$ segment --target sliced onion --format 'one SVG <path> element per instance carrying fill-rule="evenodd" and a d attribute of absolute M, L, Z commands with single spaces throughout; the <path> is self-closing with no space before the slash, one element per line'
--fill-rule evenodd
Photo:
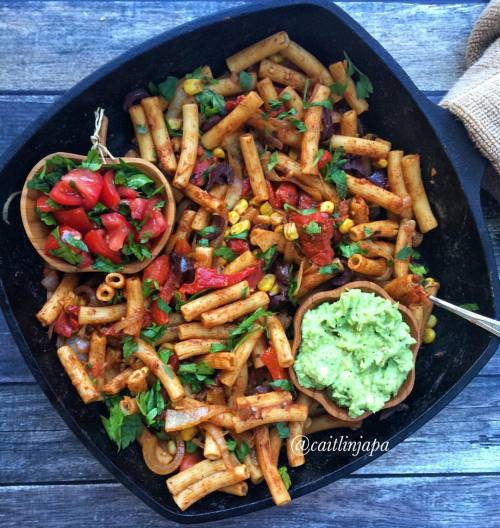
<path fill-rule="evenodd" d="M 88 354 L 90 344 L 88 339 L 83 338 L 81 337 L 73 336 L 67 340 L 66 344 L 72 348 L 75 353 L 80 354 Z"/>
<path fill-rule="evenodd" d="M 198 407 L 181 410 L 168 409 L 166 414 L 165 421 L 165 431 L 168 432 L 179 431 L 199 424 L 224 411 L 225 407 L 213 405 L 202 405 Z"/>
<path fill-rule="evenodd" d="M 129 108 L 144 98 L 149 97 L 150 94 L 144 89 L 137 89 L 128 93 L 125 97 L 123 103 L 123 110 L 128 113 Z"/>
<path fill-rule="evenodd" d="M 185 450 L 184 442 L 178 439 L 176 442 L 176 454 L 173 456 L 165 449 L 157 438 L 144 428 L 144 430 L 139 440 L 142 445 L 142 451 L 144 460 L 149 469 L 154 473 L 160 475 L 167 475 L 178 469 L 184 456 Z"/>
<path fill-rule="evenodd" d="M 42 285 L 47 291 L 52 292 L 56 290 L 59 283 L 59 278 L 56 272 L 52 270 L 42 279 L 41 283 Z"/>

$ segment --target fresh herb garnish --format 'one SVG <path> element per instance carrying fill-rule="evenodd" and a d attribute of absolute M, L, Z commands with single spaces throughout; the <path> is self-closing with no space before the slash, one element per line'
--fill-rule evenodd
<path fill-rule="evenodd" d="M 177 78 L 172 76 L 168 76 L 165 80 L 157 85 L 158 92 L 167 100 L 170 101 L 174 96 L 178 80 Z"/>
<path fill-rule="evenodd" d="M 218 94 L 207 88 L 205 88 L 202 92 L 196 95 L 196 99 L 200 106 L 200 110 L 206 117 L 210 117 L 218 114 L 225 109 L 225 102 L 224 97 Z"/>
<path fill-rule="evenodd" d="M 338 248 L 344 258 L 349 258 L 355 254 L 360 254 L 362 255 L 366 253 L 366 250 L 361 249 L 359 243 L 355 242 L 351 243 L 347 243 L 341 242 L 338 246 Z"/>
<path fill-rule="evenodd" d="M 309 235 L 317 235 L 321 233 L 321 225 L 314 221 L 311 222 L 305 226 L 304 231 Z"/>
<path fill-rule="evenodd" d="M 253 79 L 251 75 L 247 72 L 243 70 L 244 71 L 240 71 L 239 76 L 239 82 L 240 86 L 243 91 L 247 91 L 251 89 L 253 84 Z"/>
<path fill-rule="evenodd" d="M 105 205 L 98 201 L 95 206 L 91 210 L 86 213 L 91 222 L 100 226 L 103 224 L 100 218 L 100 215 L 108 211 L 108 209 Z M 126 215 L 131 212 L 127 205 L 127 211 L 123 212 L 124 216 L 128 216 Z M 120 204 L 120 206 L 123 205 L 125 206 L 125 204 Z"/>
<path fill-rule="evenodd" d="M 467 303 L 463 304 L 460 304 L 459 307 L 464 309 L 467 310 L 472 311 L 474 312 L 479 311 L 479 307 L 477 303 Z"/>
<path fill-rule="evenodd" d="M 97 256 L 92 264 L 92 268 L 96 270 L 96 271 L 100 271 L 108 273 L 120 271 L 124 268 L 121 264 L 113 264 L 110 260 L 103 257 Z"/>
<path fill-rule="evenodd" d="M 369 238 L 373 233 L 373 230 L 370 228 L 365 226 L 363 229 L 363 230 L 365 237 Z"/>
<path fill-rule="evenodd" d="M 229 247 L 225 246 L 218 246 L 214 251 L 214 255 L 221 258 L 225 259 L 227 261 L 231 261 L 235 259 L 238 255 L 232 250 Z"/>
<path fill-rule="evenodd" d="M 288 426 L 286 422 L 278 422 L 275 424 L 279 436 L 281 439 L 285 439 L 289 437 L 290 435 L 290 431 Z"/>
<path fill-rule="evenodd" d="M 162 395 L 162 388 L 158 379 L 149 390 L 144 392 L 139 393 L 136 397 L 136 401 L 140 411 L 144 417 L 147 425 L 159 429 L 164 427 L 164 421 L 160 418 L 167 405 Z"/>
<path fill-rule="evenodd" d="M 303 133 L 307 131 L 307 126 L 300 120 L 295 118 L 291 118 L 290 121 L 296 128 L 299 132 Z"/>
<path fill-rule="evenodd" d="M 228 349 L 228 346 L 222 343 L 212 343 L 210 347 L 210 353 L 214 353 L 218 352 L 225 351 Z"/>
<path fill-rule="evenodd" d="M 315 102 L 309 103 L 311 102 L 306 102 L 304 103 L 304 107 L 305 109 L 315 107 L 320 107 L 325 108 L 329 110 L 333 110 L 333 105 L 331 101 L 327 99 L 328 100 Z"/>
<path fill-rule="evenodd" d="M 338 264 L 332 263 L 331 264 L 320 267 L 318 271 L 319 274 L 324 275 L 335 274 L 340 268 Z"/>
<path fill-rule="evenodd" d="M 215 226 L 208 226 L 198 231 L 198 236 L 201 238 L 205 238 L 209 235 L 218 233 L 219 229 Z"/>
<path fill-rule="evenodd" d="M 41 220 L 44 224 L 48 226 L 57 225 L 57 222 L 53 214 L 49 212 L 41 212 L 37 207 L 37 212 Z"/>
<path fill-rule="evenodd" d="M 421 256 L 418 252 L 411 247 L 409 246 L 404 246 L 403 248 L 398 251 L 395 258 L 398 260 L 405 260 L 411 258 L 419 259 Z"/>
<path fill-rule="evenodd" d="M 281 466 L 278 470 L 278 471 L 286 489 L 288 490 L 291 486 L 292 484 L 291 479 L 288 473 L 288 470 L 286 466 Z"/>
<path fill-rule="evenodd" d="M 88 251 L 87 247 L 80 239 L 77 243 L 77 240 L 70 235 L 66 235 L 64 242 L 60 237 L 59 227 L 57 227 L 50 233 L 56 240 L 58 244 L 58 247 L 49 251 L 51 255 L 60 258 L 70 264 L 76 266 L 81 263 L 82 257 L 78 254 L 71 250 L 69 246 L 76 247 L 79 241 L 86 249 L 84 250 Z"/>
<path fill-rule="evenodd" d="M 180 380 L 183 385 L 189 385 L 194 392 L 199 392 L 205 384 L 211 385 L 215 383 L 213 376 L 216 371 L 205 362 L 202 361 L 198 363 L 184 363 L 180 364 L 177 373 Z"/>
<path fill-rule="evenodd" d="M 270 386 L 274 388 L 279 389 L 283 391 L 287 391 L 292 393 L 295 394 L 295 389 L 294 387 L 290 381 L 286 379 L 278 379 L 270 382 L 269 383 Z"/>
<path fill-rule="evenodd" d="M 335 184 L 338 195 L 341 199 L 345 199 L 347 192 L 347 176 L 342 167 L 347 161 L 347 159 L 343 158 L 343 149 L 341 148 L 334 150 L 331 160 L 325 166 L 322 171 L 325 181 Z"/>
<path fill-rule="evenodd" d="M 348 82 L 347 81 L 343 84 L 336 82 L 330 85 L 330 91 L 334 94 L 339 96 L 343 95 L 348 86 Z"/>
<path fill-rule="evenodd" d="M 428 271 L 427 267 L 421 264 L 415 263 L 409 263 L 408 267 L 410 272 L 411 273 L 415 275 L 422 276 L 429 272 Z"/>
<path fill-rule="evenodd" d="M 302 215 L 310 215 L 315 213 L 316 212 L 316 208 L 302 209 L 298 209 L 291 205 L 287 203 L 285 203 L 283 207 L 286 212 L 292 211 Z"/>
<path fill-rule="evenodd" d="M 269 172 L 273 170 L 275 166 L 279 163 L 279 156 L 277 151 L 274 151 L 271 155 L 268 162 L 267 167 L 267 168 Z"/>
<path fill-rule="evenodd" d="M 250 231 L 246 230 L 241 233 L 237 234 L 231 234 L 224 237 L 226 239 L 239 239 L 243 240 L 247 238 L 248 238 L 249 232 Z"/>
<path fill-rule="evenodd" d="M 190 440 L 186 442 L 186 451 L 191 454 L 195 453 L 197 451 L 198 447 L 192 440 Z"/>
<path fill-rule="evenodd" d="M 148 343 L 153 344 L 162 336 L 166 329 L 166 325 L 157 325 L 153 323 L 146 328 L 142 330 L 140 334 L 141 338 L 148 342 Z"/>
<path fill-rule="evenodd" d="M 101 416 L 101 420 L 109 438 L 118 446 L 118 450 L 124 449 L 130 445 L 139 435 L 143 427 L 139 414 L 125 415 L 121 409 L 120 402 L 118 398 L 109 399 L 110 411 L 109 418 Z"/>
<path fill-rule="evenodd" d="M 237 341 L 248 333 L 254 329 L 254 324 L 259 318 L 268 316 L 273 315 L 274 312 L 268 311 L 261 307 L 260 307 L 252 314 L 251 314 L 241 321 L 238 326 L 234 329 L 230 331 L 228 345 L 230 349 L 233 349 Z"/>
<path fill-rule="evenodd" d="M 148 278 L 143 281 L 142 291 L 143 293 L 143 297 L 145 298 L 149 297 L 152 293 L 160 290 L 160 286 L 158 282 L 150 278 Z"/>
<path fill-rule="evenodd" d="M 138 345 L 135 340 L 133 336 L 126 336 L 123 342 L 122 349 L 122 353 L 123 357 L 125 360 L 127 359 L 138 350 Z"/>
<path fill-rule="evenodd" d="M 263 271 L 267 271 L 269 267 L 272 262 L 275 255 L 277 251 L 277 245 L 271 245 L 267 250 L 262 252 L 260 251 L 256 253 L 257 258 L 263 260 Z"/>
<path fill-rule="evenodd" d="M 200 247 L 204 247 L 205 248 L 209 247 L 209 240 L 205 238 L 202 238 L 197 241 L 197 245 Z"/>
<path fill-rule="evenodd" d="M 37 190 L 42 192 L 48 194 L 52 188 L 62 177 L 65 174 L 75 167 L 76 165 L 73 161 L 68 158 L 58 155 L 56 155 L 45 162 L 44 167 L 41 172 L 37 174 L 29 181 L 27 185 L 29 189 Z"/>
<path fill-rule="evenodd" d="M 88 153 L 86 158 L 82 161 L 81 166 L 88 169 L 92 171 L 97 171 L 101 168 L 102 164 L 102 160 L 100 155 L 97 149 L 91 149 Z"/>
<path fill-rule="evenodd" d="M 276 117 L 278 120 L 282 120 L 288 117 L 289 117 L 293 116 L 297 114 L 297 112 L 296 108 L 291 107 L 290 109 L 279 113 Z"/>
<path fill-rule="evenodd" d="M 355 66 L 349 57 L 345 51 L 344 56 L 347 62 L 347 74 L 353 79 L 355 83 L 357 97 L 361 99 L 365 99 L 369 97 L 373 92 L 373 86 L 369 78 Z M 356 75 L 357 79 L 354 79 L 354 75 Z"/>

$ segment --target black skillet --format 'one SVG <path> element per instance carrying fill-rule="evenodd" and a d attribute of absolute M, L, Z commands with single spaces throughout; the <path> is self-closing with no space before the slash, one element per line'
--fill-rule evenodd
<path fill-rule="evenodd" d="M 122 111 L 121 102 L 128 91 L 169 74 L 180 75 L 200 65 L 210 64 L 217 75 L 224 71 L 224 57 L 278 30 L 284 30 L 326 64 L 339 59 L 344 49 L 371 79 L 375 88 L 366 122 L 368 129 L 392 140 L 394 147 L 422 154 L 429 196 L 440 223 L 439 228 L 426 236 L 422 251 L 426 262 L 442 286 L 440 296 L 456 303 L 477 302 L 483 315 L 499 318 L 500 310 L 497 270 L 480 205 L 479 186 L 485 163 L 473 147 L 461 125 L 449 114 L 428 101 L 384 49 L 342 10 L 329 2 L 276 1 L 222 12 L 167 32 L 124 54 L 81 82 L 64 96 L 17 140 L 2 163 L 0 182 L 1 203 L 13 192 L 21 189 L 25 177 L 35 162 L 48 153 L 59 151 L 86 153 L 89 143 L 89 132 L 93 127 L 93 110 L 98 106 L 105 107 L 111 123 L 108 145 L 113 153 L 124 153 L 133 134 L 128 116 Z M 0 302 L 19 349 L 48 398 L 69 426 L 101 463 L 138 496 L 161 514 L 175 521 L 190 523 L 220 519 L 256 510 L 273 504 L 265 485 L 251 486 L 248 496 L 242 498 L 215 493 L 181 513 L 172 501 L 162 479 L 146 470 L 137 447 L 132 447 L 118 455 L 99 422 L 100 407 L 82 405 L 57 359 L 54 346 L 33 316 L 44 299 L 40 283 L 42 264 L 22 230 L 18 210 L 10 214 L 11 225 L 1 224 Z M 388 441 L 393 447 L 431 418 L 462 390 L 492 356 L 498 344 L 497 340 L 473 325 L 463 324 L 449 313 L 439 313 L 438 340 L 422 350 L 417 363 L 415 388 L 406 403 L 407 409 L 382 419 L 379 414 L 367 420 L 360 431 L 348 434 L 353 439 Z M 336 454 L 310 453 L 305 466 L 290 470 L 292 482 L 291 495 L 297 497 L 339 479 L 370 461 L 371 457 Z M 428 177 L 432 166 L 438 174 L 431 185 Z M 318 433 L 318 439 L 328 439 L 330 432 Z"/>

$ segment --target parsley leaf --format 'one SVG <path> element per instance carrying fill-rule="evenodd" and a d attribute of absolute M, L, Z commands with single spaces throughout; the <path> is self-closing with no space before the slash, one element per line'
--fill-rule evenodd
<path fill-rule="evenodd" d="M 281 120 L 285 119 L 286 117 L 290 117 L 296 115 L 297 113 L 297 109 L 292 107 L 288 110 L 281 112 L 278 115 L 277 113 L 276 119 Z"/>
<path fill-rule="evenodd" d="M 196 95 L 196 99 L 200 106 L 200 110 L 206 117 L 210 117 L 218 114 L 225 109 L 225 102 L 224 97 L 218 94 L 207 88 L 205 88 L 202 92 Z"/>
<path fill-rule="evenodd" d="M 173 98 L 176 88 L 178 80 L 175 76 L 168 76 L 165 80 L 157 85 L 158 92 L 167 100 L 169 101 Z"/>
<path fill-rule="evenodd" d="M 365 237 L 369 238 L 373 233 L 373 230 L 370 228 L 365 226 L 363 230 Z"/>
<path fill-rule="evenodd" d="M 92 223 L 94 223 L 100 226 L 102 225 L 102 222 L 99 216 L 109 210 L 108 209 L 105 205 L 100 202 L 97 202 L 95 206 L 89 211 L 88 210 L 87 215 Z"/>
<path fill-rule="evenodd" d="M 475 312 L 479 310 L 479 307 L 477 303 L 466 303 L 464 304 L 460 304 L 459 307 L 464 309 L 467 310 Z"/>
<path fill-rule="evenodd" d="M 415 263 L 409 263 L 408 267 L 410 272 L 415 275 L 424 276 L 428 271 L 427 267 L 421 264 Z"/>
<path fill-rule="evenodd" d="M 53 214 L 49 212 L 40 212 L 38 208 L 37 207 L 37 212 L 39 215 L 41 220 L 45 225 L 49 226 L 53 225 L 57 225 L 56 219 L 55 218 Z"/>
<path fill-rule="evenodd" d="M 236 341 L 249 332 L 253 329 L 255 323 L 259 318 L 268 316 L 273 315 L 274 312 L 268 311 L 261 307 L 260 307 L 252 314 L 251 314 L 241 321 L 238 326 L 234 329 L 230 331 L 229 336 L 229 346 L 231 349 L 235 347 Z"/>
<path fill-rule="evenodd" d="M 272 171 L 274 168 L 279 162 L 279 156 L 277 151 L 274 151 L 271 155 L 268 162 L 267 167 L 268 171 Z"/>
<path fill-rule="evenodd" d="M 191 454 L 196 452 L 198 448 L 198 446 L 192 441 L 190 440 L 186 442 L 186 451 Z"/>
<path fill-rule="evenodd" d="M 148 343 L 153 344 L 162 336 L 166 329 L 166 325 L 157 325 L 153 323 L 146 328 L 142 330 L 140 334 L 141 338 L 148 342 Z"/>
<path fill-rule="evenodd" d="M 348 82 L 346 80 L 345 84 L 341 84 L 337 82 L 334 83 L 330 85 L 330 91 L 334 94 L 339 96 L 343 95 L 348 86 Z"/>
<path fill-rule="evenodd" d="M 295 389 L 291 382 L 289 380 L 285 379 L 277 379 L 270 382 L 269 383 L 270 386 L 274 388 L 279 389 L 283 391 L 287 391 L 292 393 L 295 394 Z"/>
<path fill-rule="evenodd" d="M 360 243 L 355 242 L 351 243 L 343 243 L 343 242 L 338 245 L 338 249 L 339 249 L 343 257 L 348 258 L 349 258 L 355 254 L 363 254 L 367 252 L 363 250 L 362 250 L 359 244 Z"/>
<path fill-rule="evenodd" d="M 355 74 L 357 78 L 355 81 L 356 93 L 359 99 L 365 99 L 369 97 L 373 92 L 373 86 L 369 78 L 355 66 L 345 51 L 344 55 L 347 62 L 347 73 L 352 79 Z"/>
<path fill-rule="evenodd" d="M 180 364 L 177 373 L 180 380 L 183 385 L 188 385 L 192 388 L 193 392 L 199 392 L 205 384 L 213 385 L 215 382 L 212 376 L 216 371 L 205 362 L 202 361 L 198 363 L 184 363 Z"/>
<path fill-rule="evenodd" d="M 78 239 L 69 234 L 66 234 L 64 238 L 64 242 L 70 246 L 74 247 L 82 251 L 88 252 L 89 250 L 86 244 L 80 239 Z"/>
<path fill-rule="evenodd" d="M 302 215 L 310 215 L 315 213 L 316 212 L 316 208 L 302 209 L 303 210 L 298 209 L 291 205 L 287 203 L 285 203 L 283 207 L 286 212 L 292 211 Z"/>
<path fill-rule="evenodd" d="M 326 164 L 322 170 L 325 181 L 336 184 L 335 185 L 340 198 L 345 199 L 347 192 L 347 176 L 342 167 L 348 160 L 343 158 L 343 149 L 335 149 L 335 150 L 332 154 L 332 158 L 330 162 Z"/>
<path fill-rule="evenodd" d="M 97 171 L 101 168 L 102 164 L 102 160 L 100 155 L 97 149 L 91 149 L 88 153 L 86 158 L 82 161 L 81 166 L 88 169 L 92 171 Z"/>
<path fill-rule="evenodd" d="M 110 260 L 103 257 L 97 256 L 92 264 L 92 268 L 96 270 L 96 271 L 100 271 L 108 273 L 119 271 L 123 269 L 123 266 L 120 264 L 113 264 Z"/>
<path fill-rule="evenodd" d="M 337 264 L 333 263 L 331 263 L 331 264 L 320 267 L 318 271 L 321 275 L 335 274 L 340 268 Z"/>
<path fill-rule="evenodd" d="M 218 227 L 214 226 L 208 226 L 198 231 L 198 236 L 201 238 L 205 238 L 209 235 L 213 234 L 218 233 L 219 229 Z"/>
<path fill-rule="evenodd" d="M 200 247 L 204 247 L 205 248 L 209 247 L 209 240 L 205 238 L 202 238 L 197 241 L 197 245 Z"/>
<path fill-rule="evenodd" d="M 317 222 L 313 221 L 311 222 L 305 226 L 304 231 L 309 235 L 317 235 L 321 233 L 321 227 Z"/>
<path fill-rule="evenodd" d="M 253 79 L 251 75 L 247 72 L 243 70 L 244 71 L 240 71 L 239 76 L 239 82 L 240 86 L 243 91 L 247 91 L 251 89 L 253 84 Z"/>
<path fill-rule="evenodd" d="M 142 293 L 143 291 L 143 297 L 146 298 L 150 296 L 153 292 L 158 291 L 159 291 L 160 287 L 158 281 L 156 281 L 150 278 L 148 278 L 143 281 Z"/>
<path fill-rule="evenodd" d="M 212 343 L 210 347 L 210 353 L 215 353 L 223 351 L 226 351 L 228 348 L 228 346 L 222 343 Z"/>
<path fill-rule="evenodd" d="M 58 155 L 56 155 L 45 162 L 44 167 L 41 172 L 37 174 L 29 181 L 27 185 L 29 189 L 37 190 L 42 192 L 48 194 L 53 186 L 60 180 L 62 176 L 76 166 L 74 162 L 68 158 Z"/>
<path fill-rule="evenodd" d="M 290 431 L 288 426 L 286 422 L 279 422 L 275 423 L 278 434 L 281 439 L 285 439 L 289 437 L 290 435 Z"/>
<path fill-rule="evenodd" d="M 214 251 L 214 255 L 218 257 L 222 258 L 228 261 L 231 261 L 235 259 L 238 255 L 232 250 L 229 247 L 225 246 L 218 246 Z"/>
<path fill-rule="evenodd" d="M 263 261 L 263 271 L 267 271 L 272 262 L 275 255 L 277 251 L 277 245 L 271 245 L 266 251 L 262 252 L 258 251 L 256 255 L 258 259 L 262 259 Z"/>
<path fill-rule="evenodd" d="M 122 350 L 122 354 L 124 359 L 127 359 L 138 350 L 138 345 L 135 341 L 133 336 L 126 336 L 123 342 Z"/>
<path fill-rule="evenodd" d="M 143 427 L 139 414 L 125 415 L 121 409 L 119 399 L 113 399 L 111 405 L 109 418 L 101 416 L 101 420 L 109 438 L 118 446 L 118 450 L 124 449 L 130 445 L 139 435 Z"/>
<path fill-rule="evenodd" d="M 230 235 L 223 237 L 226 239 L 239 239 L 243 240 L 247 238 L 249 233 L 248 229 L 247 231 L 243 231 L 242 233 L 236 234 L 230 234 Z"/>
<path fill-rule="evenodd" d="M 138 191 L 147 198 L 149 198 L 159 193 L 163 188 L 162 186 L 156 187 L 154 181 L 138 169 L 120 159 L 118 163 L 109 167 L 115 171 L 114 183 L 117 185 L 123 185 Z"/>
<path fill-rule="evenodd" d="M 296 128 L 299 132 L 303 133 L 307 131 L 307 126 L 300 120 L 295 118 L 291 118 L 290 120 L 291 122 Z"/>
<path fill-rule="evenodd" d="M 409 258 L 413 258 L 418 259 L 420 258 L 420 254 L 410 246 L 405 246 L 397 252 L 396 257 L 397 260 L 405 260 Z"/>
<path fill-rule="evenodd" d="M 60 237 L 59 227 L 57 227 L 50 233 L 56 240 L 58 244 L 58 247 L 49 251 L 51 255 L 60 258 L 65 261 L 72 265 L 79 265 L 81 261 L 81 256 L 70 249 L 71 241 L 74 243 L 75 239 L 70 235 L 66 235 L 64 242 Z M 84 246 L 85 244 L 81 240 L 80 241 Z M 86 250 L 88 251 L 88 247 Z"/>
<path fill-rule="evenodd" d="M 164 301 L 160 296 L 156 301 L 159 309 L 166 314 L 170 314 L 172 312 L 172 308 L 168 305 L 168 303 Z"/>
<path fill-rule="evenodd" d="M 156 381 L 148 391 L 139 393 L 136 397 L 136 401 L 140 411 L 144 417 L 147 425 L 160 429 L 164 427 L 164 422 L 160 417 L 167 406 L 162 394 L 162 390 L 160 382 Z"/>
<path fill-rule="evenodd" d="M 288 490 L 291 487 L 292 483 L 290 477 L 288 473 L 288 470 L 286 466 L 281 466 L 278 471 L 286 489 Z"/>
<path fill-rule="evenodd" d="M 242 464 L 244 459 L 250 452 L 250 449 L 246 441 L 242 441 L 237 447 L 235 451 L 235 453 L 238 459 Z"/>
<path fill-rule="evenodd" d="M 305 109 L 315 107 L 320 107 L 325 108 L 329 110 L 333 110 L 333 106 L 331 101 L 327 99 L 328 100 L 323 101 L 313 102 L 311 103 L 307 102 L 303 105 Z"/>

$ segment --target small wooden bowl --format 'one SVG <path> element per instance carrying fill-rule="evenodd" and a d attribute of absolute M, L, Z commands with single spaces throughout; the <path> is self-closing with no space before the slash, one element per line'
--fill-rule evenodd
<path fill-rule="evenodd" d="M 60 155 L 78 162 L 86 158 L 84 156 L 70 153 L 58 152 L 47 156 L 40 160 L 32 169 L 27 177 L 22 190 L 20 203 L 21 215 L 24 228 L 33 246 L 38 253 L 51 267 L 63 272 L 96 272 L 92 267 L 80 268 L 67 263 L 58 258 L 46 255 L 44 249 L 46 239 L 53 227 L 46 226 L 40 219 L 35 209 L 37 199 L 40 195 L 39 191 L 29 189 L 27 183 L 42 170 L 46 160 L 56 155 Z M 122 272 L 128 274 L 139 272 L 147 266 L 163 249 L 172 231 L 175 219 L 175 202 L 170 184 L 160 170 L 152 164 L 140 158 L 124 157 L 123 161 L 137 168 L 153 180 L 158 185 L 164 185 L 164 190 L 161 195 L 165 202 L 163 209 L 164 216 L 167 223 L 167 229 L 157 241 L 151 250 L 151 259 L 124 264 Z M 106 160 L 102 167 L 117 164 L 111 160 Z"/>
<path fill-rule="evenodd" d="M 292 352 L 295 358 L 301 343 L 301 328 L 303 317 L 306 312 L 322 303 L 336 301 L 344 291 L 351 289 L 359 289 L 365 292 L 374 293 L 394 303 L 396 302 L 378 285 L 368 281 L 355 281 L 333 290 L 325 291 L 314 294 L 304 300 L 296 312 L 294 319 L 294 340 L 292 346 Z M 289 369 L 290 378 L 297 389 L 321 404 L 330 415 L 341 420 L 354 422 L 362 420 L 374 413 L 368 411 L 359 417 L 353 418 L 348 414 L 347 409 L 336 404 L 328 395 L 326 390 L 308 389 L 300 386 L 292 365 Z M 414 386 L 415 374 L 415 369 L 412 369 L 407 378 L 400 388 L 395 397 L 390 400 L 384 405 L 384 409 L 394 407 L 408 397 Z M 420 343 L 419 328 L 417 323 L 409 309 L 400 304 L 399 308 L 404 320 L 409 326 L 411 335 L 417 341 L 412 347 L 413 357 L 415 362 Z"/>

